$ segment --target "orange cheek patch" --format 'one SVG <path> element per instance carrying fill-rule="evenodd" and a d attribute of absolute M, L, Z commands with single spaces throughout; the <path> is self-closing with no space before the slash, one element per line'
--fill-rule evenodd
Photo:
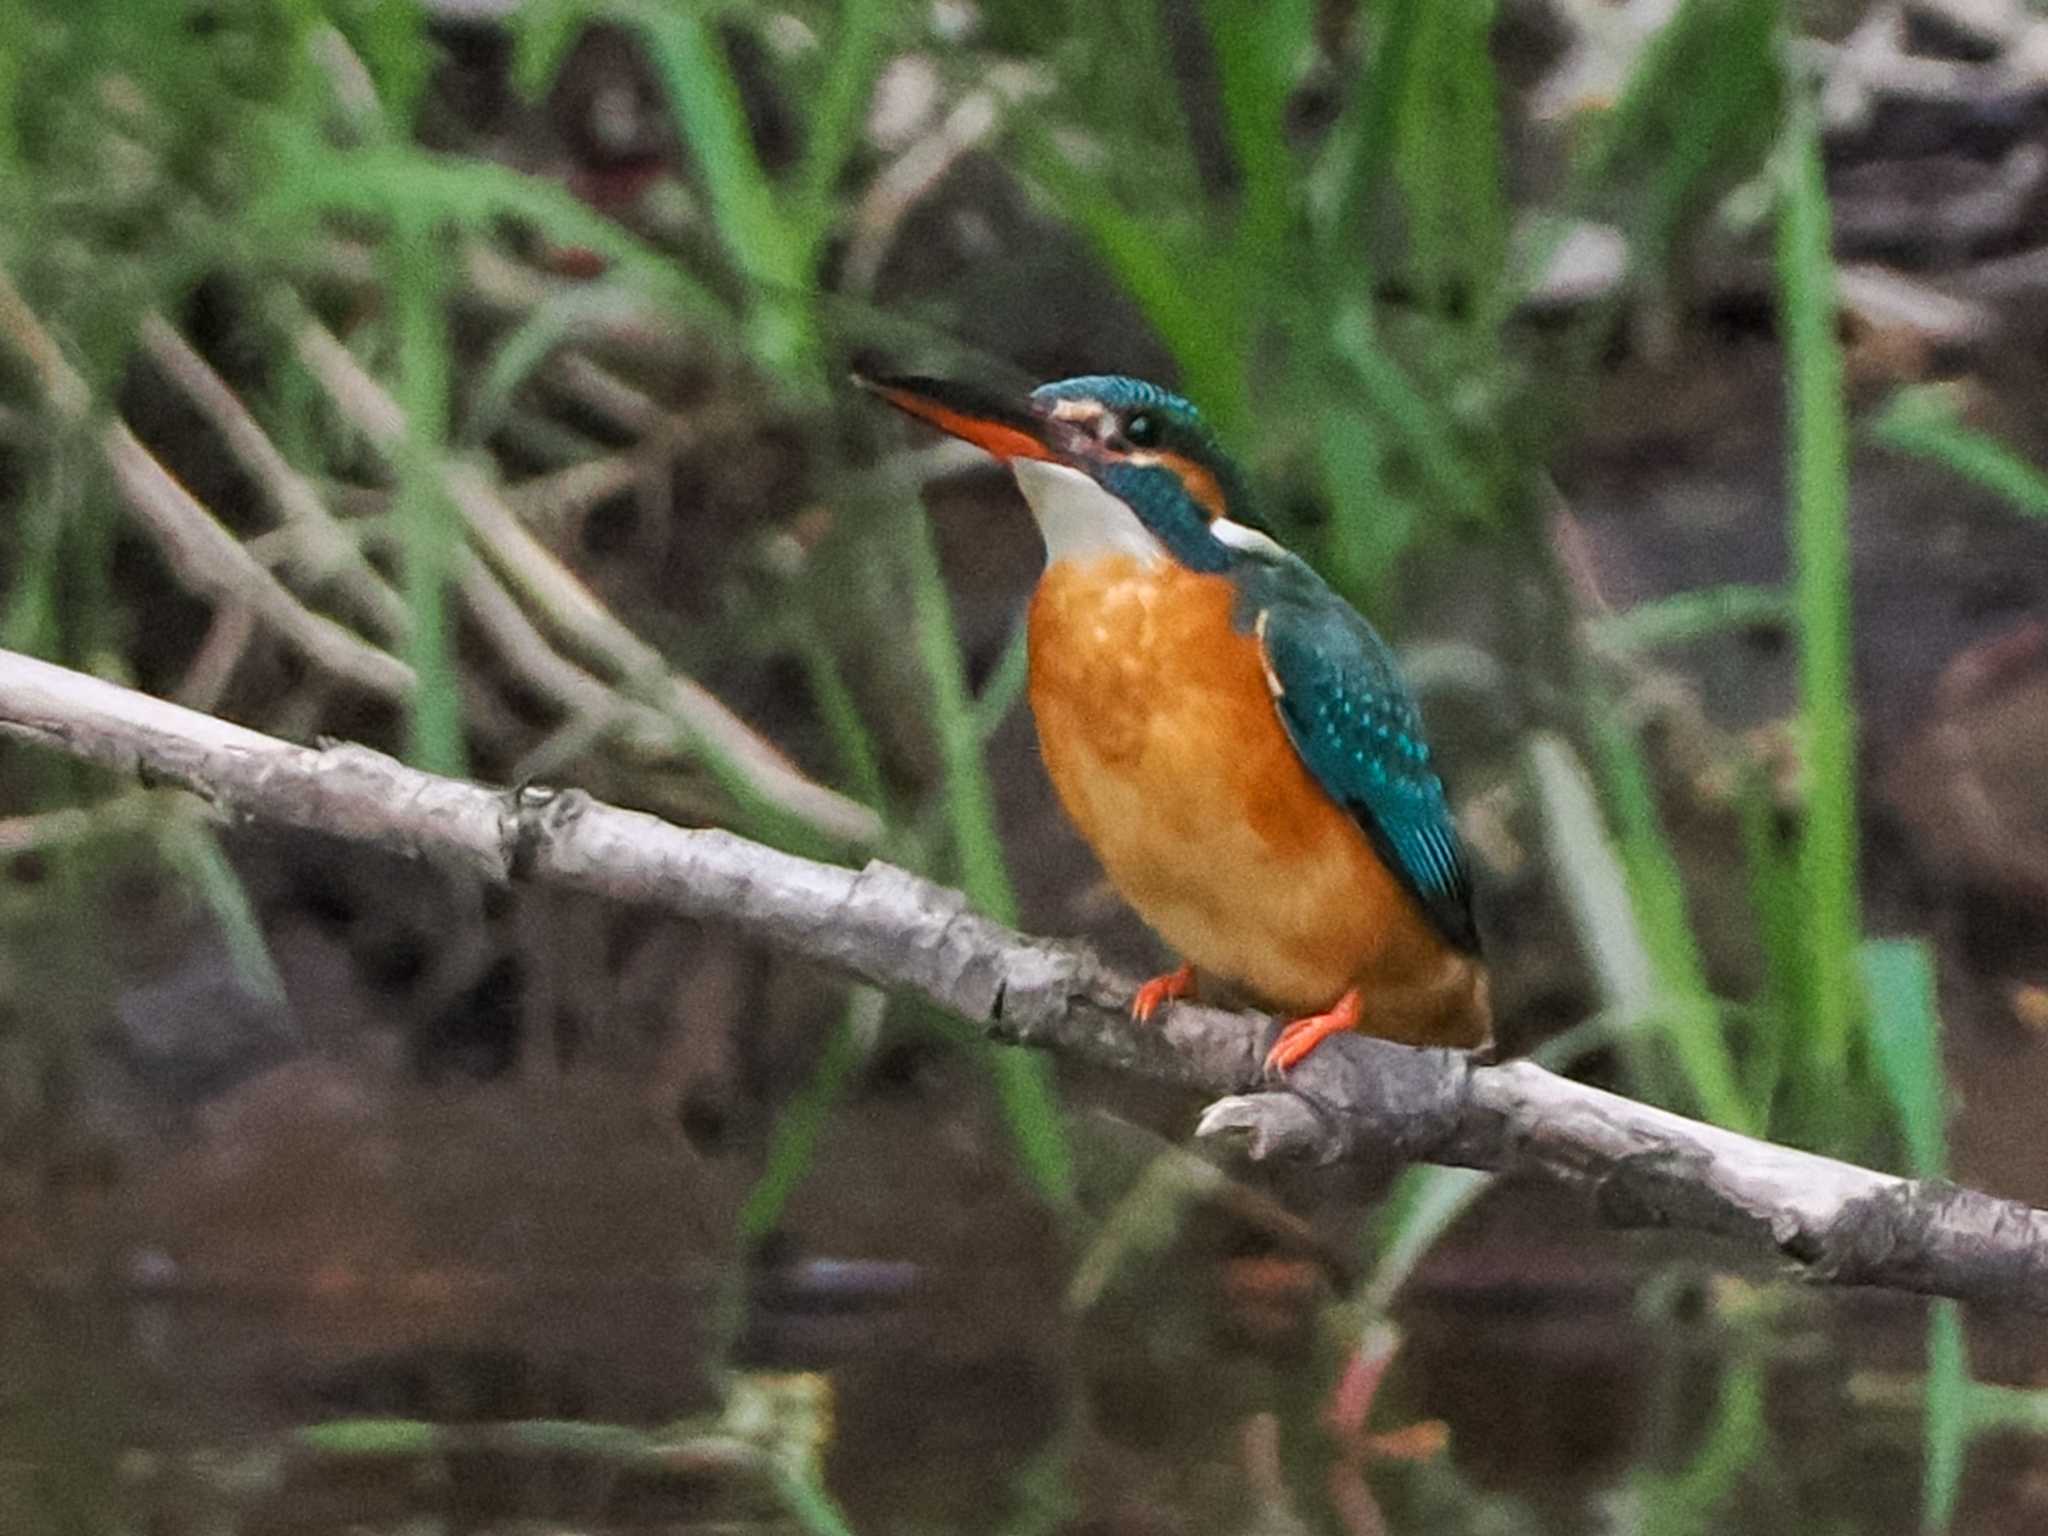
<path fill-rule="evenodd" d="M 876 391 L 892 404 L 944 432 L 978 447 L 1000 459 L 1026 458 L 1049 461 L 1054 457 L 1045 446 L 1027 431 L 1003 422 L 976 417 L 952 409 L 913 393 L 882 386 Z"/>
<path fill-rule="evenodd" d="M 1228 510 L 1224 493 L 1218 481 L 1207 468 L 1180 454 L 1167 452 L 1158 455 L 1158 462 L 1176 474 L 1189 496 L 1205 509 L 1212 519 L 1228 517 Z"/>

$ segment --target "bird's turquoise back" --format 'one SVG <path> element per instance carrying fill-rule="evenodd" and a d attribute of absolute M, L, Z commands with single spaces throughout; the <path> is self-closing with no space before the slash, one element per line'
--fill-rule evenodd
<path fill-rule="evenodd" d="M 1421 715 L 1387 644 L 1365 619 L 1297 557 L 1244 559 L 1233 574 L 1240 588 L 1240 622 L 1258 630 L 1278 710 L 1291 740 L 1319 786 L 1350 813 L 1450 946 L 1469 954 L 1479 950 L 1465 853 L 1422 731 Z"/>

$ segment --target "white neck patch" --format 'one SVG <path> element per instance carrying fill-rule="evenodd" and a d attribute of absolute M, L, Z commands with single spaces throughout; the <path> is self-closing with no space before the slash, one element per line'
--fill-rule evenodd
<path fill-rule="evenodd" d="M 1218 541 L 1239 550 L 1259 553 L 1274 558 L 1285 558 L 1286 551 L 1273 539 L 1258 529 L 1220 517 L 1210 523 L 1210 532 Z"/>
<path fill-rule="evenodd" d="M 1169 551 L 1128 506 L 1079 470 L 1043 460 L 1018 459 L 1011 461 L 1015 477 L 1038 522 L 1046 547 L 1048 564 L 1112 554 L 1129 554 L 1148 564 L 1167 561 Z"/>

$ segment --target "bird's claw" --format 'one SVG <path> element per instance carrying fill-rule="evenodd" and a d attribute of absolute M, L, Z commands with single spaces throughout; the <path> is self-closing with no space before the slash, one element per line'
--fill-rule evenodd
<path fill-rule="evenodd" d="M 1331 1035 L 1352 1030 L 1358 1026 L 1362 1013 L 1362 999 L 1358 988 L 1353 988 L 1345 993 L 1330 1010 L 1294 1020 L 1284 1027 L 1267 1054 L 1264 1065 L 1266 1072 L 1275 1075 L 1283 1075 L 1303 1060 Z"/>
<path fill-rule="evenodd" d="M 1184 963 L 1174 971 L 1148 980 L 1136 990 L 1130 1013 L 1135 1023 L 1149 1023 L 1163 1003 L 1192 995 L 1195 982 L 1193 967 Z"/>

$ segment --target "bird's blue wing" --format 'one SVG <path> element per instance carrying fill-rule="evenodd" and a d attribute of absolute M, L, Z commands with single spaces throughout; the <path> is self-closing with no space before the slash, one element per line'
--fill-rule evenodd
<path fill-rule="evenodd" d="M 1469 954 L 1479 948 L 1465 854 L 1423 735 L 1420 714 L 1387 645 L 1369 623 L 1301 564 L 1291 559 L 1245 589 L 1245 612 L 1262 648 L 1268 683 L 1287 734 L 1313 777 L 1355 820 L 1450 945 Z"/>

